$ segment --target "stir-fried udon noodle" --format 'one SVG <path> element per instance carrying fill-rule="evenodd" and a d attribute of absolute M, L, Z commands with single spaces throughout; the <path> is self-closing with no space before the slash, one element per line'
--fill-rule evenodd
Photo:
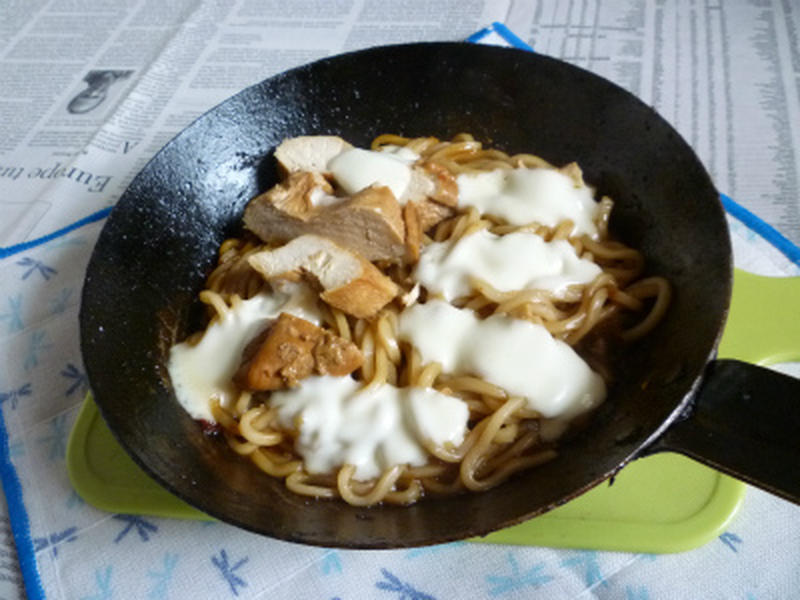
<path fill-rule="evenodd" d="M 535 222 L 516 223 L 470 204 L 436 205 L 438 222 L 416 233 L 419 241 L 400 259 L 370 259 L 397 288 L 397 294 L 370 316 L 356 316 L 325 300 L 324 293 L 313 296 L 320 328 L 357 348 L 363 360 L 357 369 L 343 377 L 356 382 L 359 391 L 399 388 L 433 390 L 464 405 L 464 434 L 440 444 L 424 434 L 416 435 L 426 459 L 385 466 L 368 477 L 358 476 L 357 464 L 334 464 L 324 472 L 310 467 L 298 440 L 308 416 L 281 417 L 282 404 L 274 400 L 287 390 L 302 389 L 307 380 L 290 381 L 284 390 L 259 391 L 235 386 L 235 394 L 226 400 L 217 397 L 205 398 L 217 429 L 233 450 L 271 476 L 284 479 L 286 486 L 295 493 L 320 498 L 340 498 L 353 505 L 412 504 L 424 496 L 487 490 L 518 472 L 543 464 L 557 456 L 559 435 L 565 430 L 564 419 L 546 417 L 520 394 L 472 371 L 451 372 L 440 362 L 428 361 L 409 335 L 401 335 L 406 311 L 440 302 L 481 323 L 530 323 L 546 330 L 551 338 L 574 349 L 610 385 L 613 372 L 604 355 L 591 351 L 597 339 L 613 338 L 613 343 L 631 343 L 648 334 L 660 321 L 669 305 L 670 287 L 663 277 L 645 276 L 643 255 L 609 236 L 609 220 L 614 202 L 605 196 L 596 201 L 591 233 L 578 231 L 569 219 L 548 226 Z M 438 247 L 450 249 L 480 233 L 488 244 L 519 233 L 534 235 L 548 244 L 564 240 L 577 257 L 600 267 L 589 282 L 568 284 L 557 293 L 545 288 L 503 289 L 480 277 L 469 275 L 465 288 L 449 294 L 420 281 L 423 260 Z M 575 188 L 586 189 L 580 169 L 574 164 L 559 168 L 532 154 L 509 154 L 485 147 L 470 135 L 461 134 L 446 142 L 430 137 L 411 139 L 394 135 L 381 135 L 372 141 L 371 151 L 405 152 L 408 164 L 423 165 L 434 180 L 451 184 L 464 175 L 541 168 L 567 176 Z M 208 307 L 211 325 L 238 310 L 250 299 L 282 290 L 281 285 L 308 285 L 318 293 L 321 283 L 307 273 L 308 264 L 278 282 L 254 268 L 250 257 L 285 245 L 287 241 L 267 243 L 249 231 L 220 245 L 218 262 L 199 297 Z M 406 234 L 409 238 L 421 221 L 411 221 L 404 211 Z M 569 416 L 570 427 L 586 419 L 589 410 Z M 197 332 L 187 343 L 195 344 L 206 332 Z M 561 426 L 558 434 L 546 433 L 553 424 Z M 334 196 L 344 194 L 335 183 Z"/>

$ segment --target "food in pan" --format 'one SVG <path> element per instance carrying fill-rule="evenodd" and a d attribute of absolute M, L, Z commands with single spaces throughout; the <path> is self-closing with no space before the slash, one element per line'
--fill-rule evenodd
<path fill-rule="evenodd" d="M 334 136 L 305 136 L 285 140 L 276 151 L 280 183 L 250 201 L 243 216 L 244 234 L 221 244 L 218 263 L 198 297 L 209 307 L 209 325 L 170 349 L 169 372 L 178 400 L 193 418 L 223 435 L 232 448 L 297 493 L 322 498 L 340 498 L 353 505 L 410 504 L 424 496 L 484 490 L 557 456 L 560 437 L 581 426 L 604 400 L 614 372 L 608 359 L 614 344 L 631 342 L 651 332 L 668 308 L 670 287 L 662 277 L 643 277 L 643 256 L 610 236 L 608 227 L 613 201 L 606 197 L 596 200 L 576 163 L 558 168 L 531 154 L 507 155 L 462 133 L 449 141 L 381 135 L 365 150 Z"/>

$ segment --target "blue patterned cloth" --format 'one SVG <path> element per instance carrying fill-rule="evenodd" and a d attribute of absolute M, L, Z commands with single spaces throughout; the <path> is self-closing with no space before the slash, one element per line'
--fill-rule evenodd
<path fill-rule="evenodd" d="M 418 549 L 389 551 L 349 551 L 308 547 L 267 539 L 221 523 L 177 520 L 106 513 L 86 504 L 71 488 L 64 463 L 68 436 L 88 386 L 80 355 L 77 317 L 83 274 L 105 214 L 98 214 L 35 243 L 9 249 L 0 258 L 0 338 L 4 359 L 0 364 L 0 471 L 29 598 L 100 600 L 205 598 L 358 600 L 366 598 L 398 600 L 565 598 L 616 598 L 636 600 L 671 598 L 732 598 L 747 600 L 796 597 L 800 584 L 800 508 L 757 490 L 749 490 L 741 511 L 719 538 L 696 550 L 680 554 L 656 555 L 457 543 Z M 741 212 L 730 219 L 737 266 L 768 275 L 800 275 L 794 246 L 775 248 L 762 235 L 778 240 L 756 218 Z M 488 32 L 505 39 L 495 28 Z"/>

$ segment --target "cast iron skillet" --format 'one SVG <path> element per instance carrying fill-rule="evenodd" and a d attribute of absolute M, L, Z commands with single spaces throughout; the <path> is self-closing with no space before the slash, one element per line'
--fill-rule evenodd
<path fill-rule="evenodd" d="M 239 93 L 199 119 L 171 142 L 137 176 L 112 212 L 95 248 L 86 276 L 80 318 L 82 352 L 97 404 L 110 429 L 134 460 L 167 489 L 208 514 L 254 532 L 301 543 L 358 548 L 379 548 L 424 545 L 480 535 L 529 518 L 561 504 L 615 474 L 625 463 L 647 452 L 669 448 L 685 452 L 796 501 L 800 495 L 799 411 L 795 407 L 800 381 L 740 363 L 712 361 L 729 304 L 732 276 L 730 241 L 717 192 L 692 150 L 662 118 L 627 92 L 598 77 L 558 61 L 521 51 L 446 42 L 377 48 L 327 59 L 278 75 Z M 176 403 L 165 366 L 168 348 L 198 326 L 196 299 L 222 240 L 237 232 L 246 201 L 276 181 L 271 151 L 284 138 L 301 134 L 337 134 L 362 147 L 381 132 L 448 137 L 464 131 L 509 152 L 534 152 L 557 164 L 578 160 L 588 181 L 617 201 L 612 228 L 621 239 L 645 252 L 650 272 L 668 276 L 676 292 L 667 318 L 651 336 L 627 349 L 619 362 L 619 381 L 585 433 L 565 445 L 558 460 L 520 475 L 488 493 L 425 500 L 411 507 L 358 508 L 296 496 L 201 431 Z"/>

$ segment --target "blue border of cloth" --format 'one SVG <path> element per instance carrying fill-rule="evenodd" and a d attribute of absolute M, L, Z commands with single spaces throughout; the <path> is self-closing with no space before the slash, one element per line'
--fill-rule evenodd
<path fill-rule="evenodd" d="M 74 230 L 82 227 L 88 224 L 96 222 L 106 218 L 110 213 L 113 207 L 107 207 L 89 215 L 51 233 L 32 240 L 6 247 L 0 247 L 0 259 L 6 258 L 13 255 L 35 247 L 60 237 Z"/>
<path fill-rule="evenodd" d="M 0 410 L 0 476 L 8 507 L 10 524 L 16 547 L 18 560 L 27 596 L 31 600 L 38 600 L 46 598 L 44 592 L 36 562 L 35 548 L 32 540 L 28 515 L 23 499 L 23 493 L 17 472 L 10 460 L 10 448 L 5 420 Z"/>
<path fill-rule="evenodd" d="M 733 200 L 725 194 L 720 194 L 721 201 L 726 211 L 732 216 L 746 225 L 750 229 L 758 234 L 777 249 L 793 263 L 800 266 L 800 248 L 780 233 L 779 231 Z"/>
<path fill-rule="evenodd" d="M 494 22 L 489 26 L 484 28 L 468 37 L 466 40 L 467 42 L 478 43 L 493 32 L 497 34 L 512 46 L 516 48 L 533 52 L 533 47 L 528 44 L 511 31 L 507 26 L 499 22 Z"/>

